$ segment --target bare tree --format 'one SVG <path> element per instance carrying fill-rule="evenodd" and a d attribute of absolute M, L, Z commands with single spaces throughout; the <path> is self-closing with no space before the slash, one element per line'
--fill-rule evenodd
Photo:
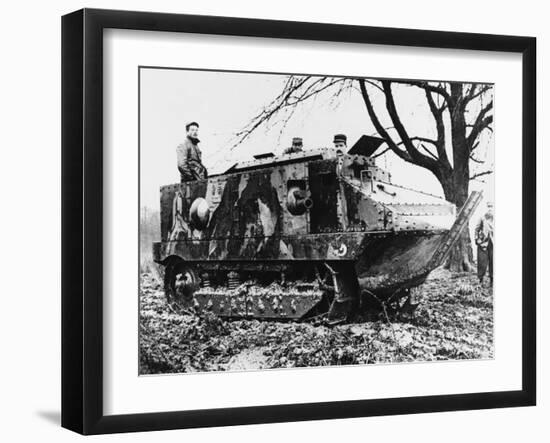
<path fill-rule="evenodd" d="M 430 171 L 440 183 L 446 199 L 460 208 L 468 198 L 470 181 L 492 173 L 491 169 L 471 172 L 471 162 L 483 164 L 474 154 L 481 141 L 483 131 L 492 131 L 493 115 L 493 90 L 491 85 L 442 82 L 379 80 L 308 76 L 288 76 L 281 92 L 256 115 L 237 135 L 237 145 L 263 125 L 281 124 L 282 129 L 292 117 L 298 106 L 325 94 L 335 101 L 345 90 L 360 93 L 365 105 L 369 118 L 380 137 L 384 139 L 387 151 L 391 151 L 401 159 Z M 406 128 L 395 99 L 400 87 L 420 88 L 424 96 L 435 127 L 436 138 L 427 137 L 423 134 L 411 134 Z M 451 253 L 448 265 L 452 270 L 471 271 L 473 258 L 469 232 L 465 230 L 461 240 Z M 391 125 L 386 127 L 381 121 L 389 119 Z M 376 94 L 381 95 L 382 100 L 372 100 Z"/>

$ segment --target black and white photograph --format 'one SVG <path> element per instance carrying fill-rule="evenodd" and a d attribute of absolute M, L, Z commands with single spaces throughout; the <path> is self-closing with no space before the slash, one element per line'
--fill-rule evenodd
<path fill-rule="evenodd" d="M 494 196 L 496 115 L 495 84 L 451 80 L 351 77 L 336 74 L 318 75 L 193 69 L 167 66 L 142 66 L 138 67 L 139 132 L 139 270 L 139 375 L 226 371 L 250 371 L 327 366 L 419 363 L 441 361 L 494 359 L 494 302 L 500 295 L 493 292 L 493 261 L 495 214 Z"/>
<path fill-rule="evenodd" d="M 545 122 L 550 119 L 550 87 L 544 87 L 550 69 L 550 29 L 543 3 L 530 0 L 517 4 L 465 0 L 445 6 L 432 0 L 380 2 L 232 1 L 179 2 L 135 0 L 37 1 L 5 3 L 2 32 L 2 233 L 2 420 L 1 442 L 75 442 L 92 435 L 95 442 L 333 443 L 343 439 L 406 443 L 546 442 L 550 409 L 550 383 L 543 382 L 550 365 L 550 322 L 545 321 L 550 287 L 550 205 L 550 155 L 544 155 Z"/>

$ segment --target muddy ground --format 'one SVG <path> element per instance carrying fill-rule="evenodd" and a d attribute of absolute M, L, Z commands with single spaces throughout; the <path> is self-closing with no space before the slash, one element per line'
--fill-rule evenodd
<path fill-rule="evenodd" d="M 493 304 L 492 289 L 480 286 L 474 274 L 453 274 L 441 268 L 432 273 L 419 292 L 419 305 L 412 319 L 405 321 L 391 320 L 381 313 L 375 321 L 347 324 L 332 327 L 307 323 L 247 320 L 225 321 L 211 314 L 199 315 L 177 313 L 166 304 L 161 287 L 150 273 L 143 273 L 140 307 L 140 374 L 146 374 L 209 371 L 248 370 L 270 368 L 382 363 L 460 359 L 485 359 L 493 357 Z"/>

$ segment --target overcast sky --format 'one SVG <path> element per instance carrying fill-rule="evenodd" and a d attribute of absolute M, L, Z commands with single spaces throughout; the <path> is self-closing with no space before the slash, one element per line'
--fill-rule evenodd
<path fill-rule="evenodd" d="M 140 154 L 141 206 L 159 209 L 159 186 L 179 182 L 179 174 L 176 164 L 176 146 L 185 139 L 185 122 L 196 121 L 200 123 L 199 135 L 204 163 L 210 174 L 222 172 L 236 161 L 250 159 L 253 154 L 268 152 L 280 153 L 291 144 L 292 137 L 303 137 L 305 149 L 332 146 L 333 134 L 347 133 L 350 148 L 362 134 L 376 135 L 359 92 L 354 89 L 340 96 L 337 103 L 332 102 L 330 91 L 298 108 L 285 128 L 261 128 L 240 145 L 232 149 L 236 131 L 243 128 L 263 107 L 281 91 L 286 75 L 281 75 L 142 68 L 140 74 Z M 413 87 L 397 87 L 394 91 L 398 111 L 410 134 L 435 138 L 435 126 L 422 91 Z M 432 174 L 425 169 L 407 164 L 393 154 L 389 153 L 377 159 L 378 165 L 391 171 L 394 182 L 442 196 L 441 187 Z M 494 163 L 493 138 L 488 132 L 478 149 L 478 157 L 487 161 L 486 169 Z M 472 182 L 472 188 L 482 188 L 489 199 L 493 198 L 493 179 L 485 176 L 486 183 Z M 381 93 L 374 93 L 374 107 L 380 111 L 384 110 Z M 382 123 L 390 127 L 388 117 L 382 112 Z"/>

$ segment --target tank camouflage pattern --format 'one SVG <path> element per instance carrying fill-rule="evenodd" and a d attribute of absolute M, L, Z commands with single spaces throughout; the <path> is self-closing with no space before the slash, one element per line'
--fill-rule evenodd
<path fill-rule="evenodd" d="M 363 136 L 346 154 L 329 147 L 281 155 L 259 154 L 252 161 L 236 163 L 224 173 L 201 180 L 164 186 L 160 190 L 161 224 L 161 241 L 153 244 L 154 260 L 165 266 L 165 292 L 169 301 L 200 310 L 207 309 L 225 317 L 266 318 L 300 318 L 328 311 L 330 320 L 340 321 L 372 300 L 401 300 L 410 296 L 410 289 L 422 283 L 432 269 L 440 265 L 481 199 L 481 194 L 473 192 L 458 217 L 454 205 L 439 197 L 404 187 L 392 182 L 391 175 L 376 165 L 371 155 L 382 142 L 379 138 Z"/>

